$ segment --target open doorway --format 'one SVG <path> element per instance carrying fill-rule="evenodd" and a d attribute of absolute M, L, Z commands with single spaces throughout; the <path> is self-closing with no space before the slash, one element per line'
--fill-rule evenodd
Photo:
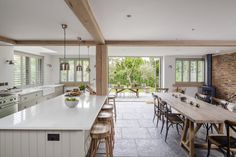
<path fill-rule="evenodd" d="M 149 97 L 150 99 L 150 93 L 156 91 L 157 88 L 160 87 L 160 58 L 158 57 L 109 57 L 109 82 L 110 92 L 116 95 L 118 99 L 133 100 L 145 101 L 145 98 Z"/>

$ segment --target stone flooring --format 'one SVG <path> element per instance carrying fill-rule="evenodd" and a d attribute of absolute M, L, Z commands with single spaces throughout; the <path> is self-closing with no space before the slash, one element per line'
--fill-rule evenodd
<path fill-rule="evenodd" d="M 168 137 L 167 142 L 164 141 L 165 129 L 161 135 L 160 132 L 160 123 L 157 129 L 155 125 L 152 120 L 153 116 L 153 104 L 149 104 L 144 102 L 117 102 L 117 121 L 115 125 L 116 129 L 114 154 L 115 157 L 183 157 L 188 156 L 186 152 L 180 145 L 180 136 L 177 132 L 175 128 L 170 128 Z M 196 149 L 196 157 L 205 157 L 207 152 L 206 150 Z M 98 157 L 103 157 L 105 151 L 103 145 L 101 145 L 98 151 L 99 152 Z M 222 157 L 222 154 L 212 150 L 211 157 Z"/>

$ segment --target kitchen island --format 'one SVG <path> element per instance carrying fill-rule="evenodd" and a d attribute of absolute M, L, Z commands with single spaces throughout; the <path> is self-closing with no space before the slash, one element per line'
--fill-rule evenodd
<path fill-rule="evenodd" d="M 65 97 L 64 95 L 51 99 L 16 113 L 0 119 L 0 157 L 83 157 L 87 154 L 91 140 L 89 134 L 91 128 L 98 114 L 106 100 L 106 96 L 84 95 L 76 98 L 80 100 L 76 108 L 69 108 L 66 106 L 64 101 Z"/>

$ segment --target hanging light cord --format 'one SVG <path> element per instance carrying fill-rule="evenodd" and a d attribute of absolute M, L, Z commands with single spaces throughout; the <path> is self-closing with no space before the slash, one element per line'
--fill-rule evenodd
<path fill-rule="evenodd" d="M 88 58 L 89 56 L 89 45 L 88 47 Z"/>
<path fill-rule="evenodd" d="M 64 32 L 64 60 L 66 57 L 66 28 L 67 26 L 66 25 L 62 25 Z"/>

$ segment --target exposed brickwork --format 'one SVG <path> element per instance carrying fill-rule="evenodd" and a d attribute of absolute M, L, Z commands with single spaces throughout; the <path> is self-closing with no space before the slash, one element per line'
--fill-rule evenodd
<path fill-rule="evenodd" d="M 215 56 L 213 58 L 212 77 L 212 81 L 214 86 L 216 87 L 217 97 L 227 99 L 234 94 L 236 94 L 236 52 L 234 53 Z M 235 98 L 233 101 L 236 102 Z"/>

